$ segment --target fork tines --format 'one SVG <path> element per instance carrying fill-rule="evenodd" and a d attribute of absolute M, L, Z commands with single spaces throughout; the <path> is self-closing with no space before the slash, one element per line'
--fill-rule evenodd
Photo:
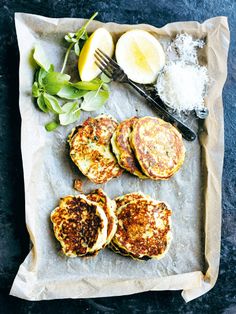
<path fill-rule="evenodd" d="M 95 56 L 96 60 L 95 63 L 99 68 L 102 72 L 110 78 L 112 78 L 113 71 L 119 69 L 119 65 L 112 59 L 102 51 L 98 48 L 95 52 Z"/>

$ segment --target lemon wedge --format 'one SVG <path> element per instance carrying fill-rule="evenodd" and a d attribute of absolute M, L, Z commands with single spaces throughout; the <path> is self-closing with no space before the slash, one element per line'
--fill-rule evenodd
<path fill-rule="evenodd" d="M 159 72 L 165 64 L 165 54 L 163 49 L 160 43 L 154 36 L 147 32 L 142 30 L 132 30 L 123 34 L 119 39 L 116 46 L 116 52 L 115 50 L 116 59 L 118 63 L 131 80 L 138 83 L 144 84 L 148 84 L 153 83 L 156 79 Z"/>
<path fill-rule="evenodd" d="M 95 63 L 95 59 L 94 54 L 96 49 L 99 48 L 110 57 L 114 54 L 114 45 L 112 37 L 110 33 L 106 29 L 102 28 L 99 28 L 93 32 L 84 45 L 81 51 L 78 62 L 78 68 L 81 80 L 84 81 L 89 81 L 93 79 L 99 75 L 101 71 Z"/>

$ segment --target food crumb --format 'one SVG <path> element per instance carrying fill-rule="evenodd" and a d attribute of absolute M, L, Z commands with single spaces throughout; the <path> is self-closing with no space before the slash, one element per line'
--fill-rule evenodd
<path fill-rule="evenodd" d="M 77 179 L 75 179 L 74 182 L 74 189 L 80 192 L 82 192 L 82 186 L 83 182 L 81 180 Z"/>

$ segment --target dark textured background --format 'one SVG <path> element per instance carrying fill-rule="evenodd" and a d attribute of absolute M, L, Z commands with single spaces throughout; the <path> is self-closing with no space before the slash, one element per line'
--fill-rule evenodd
<path fill-rule="evenodd" d="M 0 190 L 0 314 L 11 313 L 42 313 L 46 314 L 63 313 L 159 313 L 213 313 L 236 314 L 235 250 L 236 238 L 235 234 L 236 206 L 236 153 L 235 149 L 236 143 L 236 83 L 236 0 L 230 0 L 184 0 L 180 1 L 158 0 L 140 0 L 120 1 L 116 0 L 102 1 L 84 0 L 80 1 L 62 0 L 39 1 L 41 0 L 23 1 L 0 0 Z M 202 22 L 208 18 L 220 15 L 228 15 L 231 34 L 231 43 L 228 66 L 229 72 L 223 94 L 225 113 L 225 156 L 223 180 L 223 217 L 221 262 L 219 278 L 214 289 L 202 297 L 189 303 L 185 304 L 179 292 L 151 292 L 128 296 L 97 299 L 79 300 L 65 300 L 30 302 L 8 296 L 9 290 L 19 266 L 28 252 L 28 236 L 24 221 L 24 195 L 20 146 L 20 117 L 18 107 L 18 67 L 19 59 L 14 24 L 14 15 L 17 11 L 43 15 L 53 17 L 90 17 L 94 11 L 99 11 L 98 19 L 105 22 L 110 21 L 121 23 L 147 23 L 160 27 L 169 22 L 195 20 Z"/>

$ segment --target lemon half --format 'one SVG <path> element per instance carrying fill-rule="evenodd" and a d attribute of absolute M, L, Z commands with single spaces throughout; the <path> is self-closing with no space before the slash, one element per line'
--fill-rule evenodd
<path fill-rule="evenodd" d="M 94 54 L 96 49 L 99 48 L 110 57 L 114 54 L 114 45 L 112 37 L 110 33 L 106 29 L 102 28 L 99 28 L 93 32 L 84 45 L 81 51 L 78 62 L 78 66 L 80 77 L 82 81 L 89 81 L 93 79 L 99 75 L 101 71 L 95 63 L 95 59 Z"/>
<path fill-rule="evenodd" d="M 141 30 L 132 30 L 123 34 L 119 39 L 116 46 L 116 52 L 115 50 L 116 59 L 118 63 L 132 81 L 143 84 L 149 84 L 155 82 L 156 79 L 159 72 L 165 64 L 165 54 L 163 49 L 161 45 L 157 39 L 149 33 L 145 31 Z"/>

